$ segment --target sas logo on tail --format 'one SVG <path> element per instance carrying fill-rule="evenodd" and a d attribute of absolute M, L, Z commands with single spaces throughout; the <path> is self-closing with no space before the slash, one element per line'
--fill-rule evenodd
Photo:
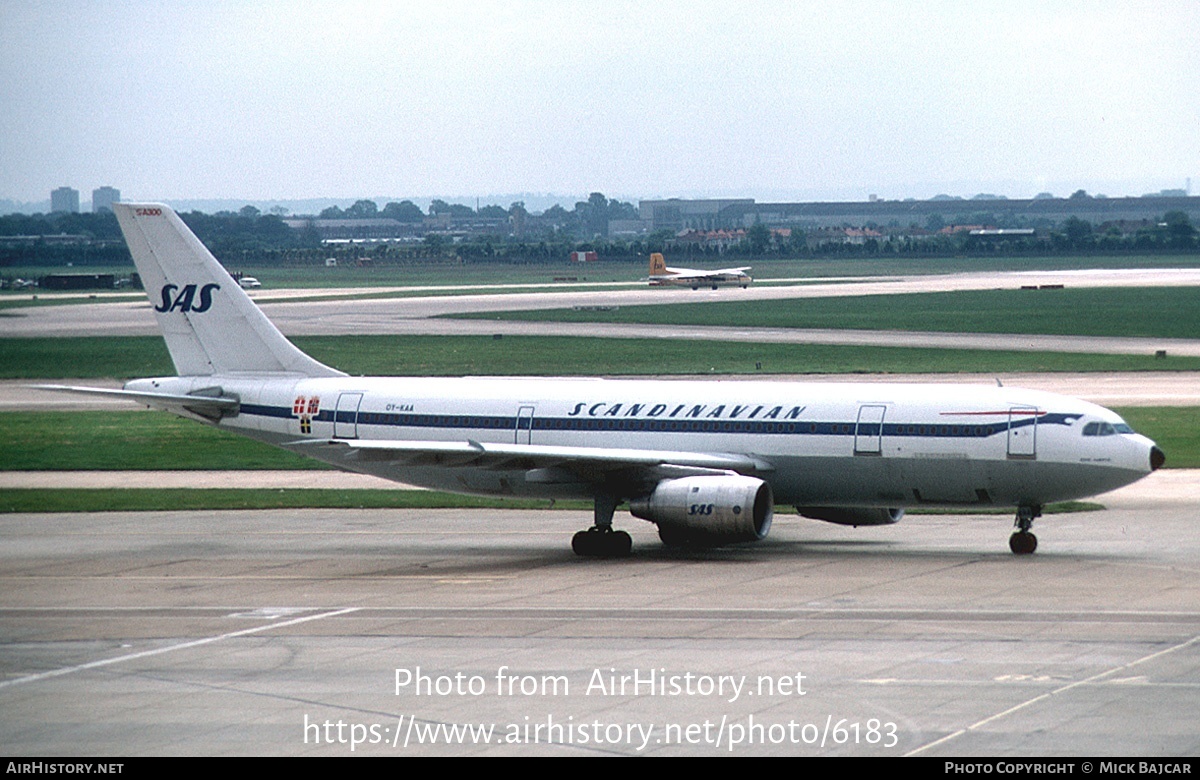
<path fill-rule="evenodd" d="M 202 313 L 208 310 L 212 304 L 212 292 L 221 288 L 218 284 L 212 283 L 199 287 L 199 302 L 195 301 L 198 286 L 194 284 L 185 285 L 181 290 L 178 286 L 171 284 L 164 285 L 161 289 L 161 303 L 154 307 L 155 311 L 165 313 L 176 309 L 183 313 L 191 312 Z"/>

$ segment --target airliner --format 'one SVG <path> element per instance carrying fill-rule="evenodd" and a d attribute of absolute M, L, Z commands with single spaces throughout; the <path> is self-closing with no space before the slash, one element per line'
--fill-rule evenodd
<path fill-rule="evenodd" d="M 625 503 L 633 516 L 653 522 L 666 545 L 711 545 L 760 540 L 769 534 L 775 505 L 793 505 L 806 517 L 852 526 L 895 524 L 909 507 L 1016 508 L 1013 553 L 1032 554 L 1038 542 L 1029 529 L 1046 504 L 1096 495 L 1134 482 L 1164 464 L 1163 452 L 1109 409 L 1047 392 L 1004 387 L 899 384 L 514 378 L 353 377 L 317 361 L 288 342 L 169 206 L 152 203 L 116 203 L 113 207 L 165 338 L 177 376 L 131 380 L 122 389 L 54 388 L 116 396 L 248 436 L 353 471 L 440 490 L 472 494 L 583 499 L 594 501 L 593 526 L 574 534 L 571 547 L 582 557 L 619 557 L 631 552 L 631 536 L 613 528 L 614 512 Z"/>
<path fill-rule="evenodd" d="M 739 286 L 745 289 L 753 280 L 747 273 L 752 267 L 743 267 L 712 270 L 702 270 L 668 267 L 662 253 L 651 253 L 649 261 L 649 275 L 647 279 L 651 286 L 688 286 L 695 290 L 702 286 L 710 287 L 715 290 L 720 286 Z"/>

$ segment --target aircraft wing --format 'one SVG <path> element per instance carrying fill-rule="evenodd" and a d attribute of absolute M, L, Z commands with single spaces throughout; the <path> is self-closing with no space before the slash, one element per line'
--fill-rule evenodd
<path fill-rule="evenodd" d="M 741 267 L 712 270 L 702 270 L 688 269 L 666 268 L 675 278 L 699 279 L 714 278 L 723 278 L 729 276 L 739 276 L 752 269 L 750 267 Z"/>
<path fill-rule="evenodd" d="M 489 443 L 473 441 L 435 441 L 325 439 L 321 440 L 299 440 L 288 446 L 298 449 L 312 447 L 342 447 L 356 452 L 361 459 L 375 461 L 390 460 L 407 465 L 436 465 L 444 467 L 466 467 L 498 470 L 515 469 L 566 469 L 582 476 L 630 469 L 645 470 L 651 473 L 694 474 L 761 472 L 774 470 L 770 463 L 754 456 L 732 453 L 709 453 L 682 451 L 663 451 L 621 448 Z"/>
<path fill-rule="evenodd" d="M 667 269 L 672 279 L 706 279 L 731 277 L 736 277 L 742 275 L 751 269 L 751 267 L 730 268 L 713 270 L 703 270 L 679 268 L 672 268 L 668 267 Z"/>

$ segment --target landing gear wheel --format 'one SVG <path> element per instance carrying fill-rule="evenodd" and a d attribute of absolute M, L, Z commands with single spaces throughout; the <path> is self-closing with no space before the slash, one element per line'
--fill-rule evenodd
<path fill-rule="evenodd" d="M 584 557 L 607 558 L 625 557 L 631 554 L 632 546 L 632 537 L 626 532 L 613 530 L 612 520 L 619 498 L 614 492 L 600 491 L 595 495 L 594 508 L 594 523 L 592 527 L 584 531 L 577 532 L 572 538 L 572 549 L 578 555 Z"/>
<path fill-rule="evenodd" d="M 631 554 L 632 544 L 631 536 L 627 532 L 607 530 L 594 527 L 584 531 L 577 532 L 572 538 L 572 548 L 575 553 L 582 557 L 608 558 L 625 557 Z"/>
<path fill-rule="evenodd" d="M 1017 530 L 1010 538 L 1009 545 L 1012 552 L 1018 555 L 1030 555 L 1037 549 L 1037 540 L 1035 535 L 1030 532 L 1034 519 L 1042 515 L 1042 507 L 1038 505 L 1031 505 L 1027 506 L 1019 506 L 1015 523 Z"/>
<path fill-rule="evenodd" d="M 1009 541 L 1010 548 L 1013 553 L 1019 555 L 1026 555 L 1031 554 L 1037 549 L 1037 539 L 1035 535 L 1027 531 L 1019 531 L 1012 534 Z"/>
<path fill-rule="evenodd" d="M 610 534 L 609 546 L 612 551 L 612 557 L 626 557 L 632 554 L 632 538 L 626 531 L 615 531 Z"/>

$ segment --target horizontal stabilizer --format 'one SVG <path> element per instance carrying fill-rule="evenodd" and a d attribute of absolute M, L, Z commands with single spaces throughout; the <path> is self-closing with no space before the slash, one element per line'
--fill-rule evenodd
<path fill-rule="evenodd" d="M 213 420 L 237 414 L 240 406 L 239 399 L 227 396 L 191 395 L 148 392 L 101 388 L 58 385 L 31 385 L 35 389 L 108 397 L 140 403 L 153 408 L 174 412 L 186 411 Z"/>

